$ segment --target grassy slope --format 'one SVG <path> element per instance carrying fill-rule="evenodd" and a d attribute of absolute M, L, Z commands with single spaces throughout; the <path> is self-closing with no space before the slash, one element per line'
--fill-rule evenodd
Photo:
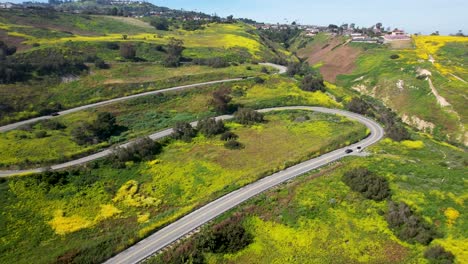
<path fill-rule="evenodd" d="M 266 83 L 259 85 L 251 81 L 202 87 L 193 90 L 146 97 L 75 113 L 55 119 L 68 127 L 63 131 L 47 131 L 48 136 L 44 138 L 37 138 L 35 133 L 46 130 L 39 124 L 34 125 L 30 131 L 16 130 L 0 134 L 0 146 L 4 151 L 0 152 L 1 167 L 41 165 L 63 161 L 101 149 L 115 143 L 125 141 L 170 127 L 177 121 L 193 121 L 202 117 L 217 115 L 210 107 L 211 95 L 214 89 L 225 86 L 232 87 L 234 98 L 234 103 L 256 108 L 263 108 L 275 106 L 294 105 L 317 105 L 329 107 L 341 107 L 328 96 L 320 92 L 313 93 L 301 91 L 295 82 L 284 77 L 268 77 Z M 116 115 L 118 124 L 127 128 L 122 134 L 113 137 L 107 142 L 91 146 L 79 146 L 72 140 L 71 131 L 78 125 L 79 121 L 93 120 L 99 112 L 110 112 Z M 47 144 L 47 148 L 38 147 Z"/>
<path fill-rule="evenodd" d="M 91 69 L 91 74 L 71 83 L 62 83 L 57 78 L 6 85 L 0 85 L 0 103 L 13 104 L 16 110 L 0 120 L 0 125 L 35 116 L 50 103 L 60 103 L 66 107 L 70 107 L 98 101 L 118 96 L 184 84 L 257 74 L 246 70 L 244 66 L 221 69 L 193 66 L 176 69 L 166 69 L 157 65 L 166 54 L 155 46 L 167 44 L 173 37 L 184 41 L 185 48 L 183 55 L 188 58 L 206 58 L 221 57 L 232 63 L 259 61 L 268 61 L 279 56 L 262 42 L 253 27 L 241 23 L 233 24 L 210 24 L 204 30 L 190 31 L 179 30 L 167 31 L 157 31 L 141 20 L 131 18 L 121 19 L 105 16 L 76 15 L 53 12 L 45 14 L 32 10 L 18 11 L 0 11 L 0 33 L 9 35 L 15 44 L 22 41 L 21 53 L 25 56 L 51 48 L 66 53 L 80 54 L 84 57 L 95 55 L 112 64 L 112 68 L 108 70 Z M 127 42 L 135 44 L 139 58 L 156 64 L 154 65 L 145 65 L 128 62 L 121 64 L 113 63 L 122 60 L 118 50 L 113 50 L 106 46 L 110 42 Z M 278 54 L 285 56 L 289 53 L 276 46 Z M 40 44 L 40 46 L 32 48 L 32 44 Z M 128 35 L 127 40 L 123 39 L 122 35 Z M 253 67 L 256 71 L 260 67 Z"/>
<path fill-rule="evenodd" d="M 433 140 L 424 136 L 415 136 L 419 140 L 400 143 L 385 140 L 370 149 L 375 154 L 367 158 L 349 158 L 323 169 L 319 173 L 315 172 L 266 193 L 235 210 L 247 214 L 246 229 L 254 235 L 254 243 L 238 253 L 222 255 L 218 254 L 207 255 L 208 263 L 386 263 L 427 263 L 422 255 L 426 247 L 419 245 L 413 245 L 400 241 L 389 229 L 382 213 L 387 209 L 386 202 L 375 202 L 364 198 L 359 194 L 351 191 L 341 180 L 342 174 L 354 167 L 363 166 L 390 180 L 394 200 L 406 202 L 442 233 L 444 237 L 434 240 L 431 245 L 440 244 L 456 256 L 457 263 L 464 263 L 468 262 L 467 246 L 468 226 L 465 203 L 467 198 L 465 174 L 468 157 L 464 151 Z M 445 213 L 449 207 L 461 214 L 451 225 Z"/>
<path fill-rule="evenodd" d="M 328 148 L 343 144 L 343 139 L 356 140 L 365 134 L 366 129 L 360 125 L 340 117 L 303 112 L 283 112 L 267 115 L 268 123 L 247 127 L 232 123 L 228 126 L 239 136 L 246 149 L 235 151 L 226 150 L 219 139 L 196 138 L 192 143 L 175 142 L 168 145 L 155 160 L 138 164 L 128 164 L 127 169 L 113 169 L 102 163 L 68 177 L 62 184 L 50 185 L 30 177 L 12 179 L 0 184 L 1 192 L 1 224 L 0 263 L 15 259 L 17 263 L 51 263 L 61 256 L 65 260 L 74 259 L 78 262 L 98 262 L 114 252 L 122 249 L 153 231 L 181 216 L 194 208 L 238 187 L 285 167 L 289 164 L 308 158 L 322 148 Z M 310 121 L 299 123 L 293 121 L 297 116 L 310 115 Z M 131 180 L 136 181 L 133 190 L 137 193 L 132 193 Z"/>
<path fill-rule="evenodd" d="M 250 65 L 253 70 L 247 70 L 246 65 L 234 66 L 218 69 L 205 66 L 185 66 L 177 68 L 168 68 L 155 64 L 141 64 L 123 63 L 113 65 L 110 70 L 92 69 L 92 74 L 83 76 L 78 80 L 66 83 L 47 83 L 41 82 L 0 85 L 1 103 L 17 106 L 23 111 L 11 113 L 0 120 L 0 124 L 5 124 L 30 117 L 39 115 L 39 111 L 49 104 L 60 103 L 65 109 L 132 94 L 153 90 L 158 90 L 175 86 L 209 81 L 259 75 L 261 67 L 257 65 Z"/>
<path fill-rule="evenodd" d="M 466 75 L 466 69 L 461 66 L 465 61 L 460 58 L 454 59 L 466 50 L 467 40 L 453 37 L 417 37 L 415 49 L 393 50 L 383 47 L 371 47 L 357 61 L 358 66 L 352 74 L 340 76 L 337 83 L 347 88 L 357 90 L 362 93 L 378 98 L 399 113 L 402 117 L 406 116 L 410 119 L 417 118 L 429 123 L 424 124 L 420 121 L 406 121 L 412 125 L 433 134 L 442 139 L 466 144 L 466 130 L 468 113 L 464 104 L 466 97 L 466 83 L 455 78 L 450 74 L 455 74 L 461 78 Z M 440 95 L 444 97 L 452 105 L 448 107 L 441 107 L 432 93 L 427 80 L 418 80 L 416 77 L 418 68 L 426 69 L 432 72 L 432 80 Z M 427 61 L 429 53 L 437 60 L 434 65 Z M 389 58 L 395 53 L 401 58 L 393 60 Z M 397 82 L 403 81 L 403 89 L 398 88 Z M 456 44 L 450 44 L 444 48 L 445 44 L 454 42 Z"/>

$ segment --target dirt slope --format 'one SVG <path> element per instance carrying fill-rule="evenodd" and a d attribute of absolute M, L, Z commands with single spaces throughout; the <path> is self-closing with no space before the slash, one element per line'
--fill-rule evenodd
<path fill-rule="evenodd" d="M 355 61 L 362 52 L 360 49 L 351 47 L 341 38 L 331 38 L 325 44 L 321 43 L 313 43 L 307 47 L 298 51 L 298 56 L 302 58 L 306 58 L 310 65 L 315 65 L 319 63 L 323 64 L 320 70 L 326 81 L 335 82 L 337 76 L 341 74 L 350 74 L 354 69 L 355 65 Z"/>

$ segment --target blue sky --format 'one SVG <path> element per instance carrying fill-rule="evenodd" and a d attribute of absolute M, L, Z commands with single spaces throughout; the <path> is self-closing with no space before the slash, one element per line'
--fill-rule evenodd
<path fill-rule="evenodd" d="M 178 9 L 183 8 L 187 10 L 196 10 L 208 13 L 215 13 L 224 16 L 232 14 L 236 17 L 246 17 L 255 19 L 259 21 L 272 22 L 297 21 L 308 24 L 337 24 L 354 22 L 358 25 L 367 26 L 380 22 L 387 26 L 403 28 L 408 31 L 414 33 L 420 32 L 430 33 L 436 30 L 446 34 L 455 33 L 460 29 L 468 34 L 468 0 L 237 0 L 225 1 L 203 0 L 150 0 L 154 4 Z"/>
<path fill-rule="evenodd" d="M 226 16 L 232 14 L 236 17 L 246 17 L 265 22 L 291 22 L 296 20 L 304 24 L 317 24 L 322 25 L 348 23 L 353 22 L 361 26 L 369 26 L 381 21 L 386 26 L 402 28 L 409 32 L 414 33 L 422 32 L 427 34 L 437 30 L 444 34 L 455 33 L 461 29 L 464 33 L 468 33 L 468 0 L 232 0 L 228 1 L 216 0 L 148 0 L 156 5 L 165 6 L 177 9 L 196 10 L 211 14 L 216 13 L 221 16 Z M 4 2 L 9 0 L 0 0 Z M 18 0 L 12 2 L 19 2 Z"/>

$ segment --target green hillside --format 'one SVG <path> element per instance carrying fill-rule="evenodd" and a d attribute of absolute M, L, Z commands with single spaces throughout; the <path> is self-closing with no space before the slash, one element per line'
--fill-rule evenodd
<path fill-rule="evenodd" d="M 256 76 L 262 68 L 247 64 L 270 61 L 286 61 L 292 56 L 278 45 L 262 40 L 253 27 L 242 23 L 208 23 L 201 29 L 190 31 L 173 27 L 166 31 L 157 30 L 147 22 L 135 18 L 89 15 L 70 14 L 44 10 L 0 10 L 0 35 L 6 44 L 17 48 L 17 52 L 2 63 L 20 65 L 29 65 L 31 69 L 23 76 L 12 76 L 26 81 L 17 82 L 11 81 L 0 82 L 0 103 L 7 113 L 0 113 L 0 125 L 50 112 L 121 96 L 185 84 L 245 76 Z M 182 67 L 172 68 L 165 67 L 171 43 L 179 41 L 183 48 L 179 58 Z M 131 46 L 134 51 L 133 57 L 126 58 L 121 49 Z"/>

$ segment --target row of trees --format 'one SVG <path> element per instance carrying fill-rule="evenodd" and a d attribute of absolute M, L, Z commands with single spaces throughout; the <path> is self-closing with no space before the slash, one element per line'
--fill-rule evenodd
<path fill-rule="evenodd" d="M 380 122 L 384 124 L 386 135 L 390 138 L 395 141 L 400 141 L 410 139 L 410 134 L 396 114 L 390 109 L 370 98 L 363 97 L 359 98 L 353 98 L 346 106 L 348 110 L 357 113 L 370 116 L 377 119 Z"/>

